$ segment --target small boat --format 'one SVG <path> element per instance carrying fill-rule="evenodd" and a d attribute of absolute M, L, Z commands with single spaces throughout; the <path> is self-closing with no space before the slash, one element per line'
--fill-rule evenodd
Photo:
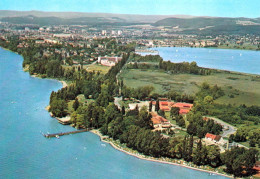
<path fill-rule="evenodd" d="M 106 147 L 106 145 L 105 144 L 101 144 L 101 146 Z"/>
<path fill-rule="evenodd" d="M 54 136 L 59 139 L 60 138 L 59 135 Z"/>

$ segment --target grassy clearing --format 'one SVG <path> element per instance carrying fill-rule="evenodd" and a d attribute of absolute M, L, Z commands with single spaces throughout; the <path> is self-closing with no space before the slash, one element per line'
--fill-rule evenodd
<path fill-rule="evenodd" d="M 225 45 L 221 45 L 216 48 L 227 49 L 232 49 L 247 50 L 256 50 L 259 48 L 255 45 L 253 45 L 246 43 L 242 45 L 232 44 L 227 45 L 229 46 Z"/>
<path fill-rule="evenodd" d="M 88 65 L 85 65 L 82 67 L 88 71 L 96 71 L 97 72 L 98 71 L 102 74 L 106 74 L 109 70 L 111 67 L 105 66 L 98 64 L 92 64 Z"/>
<path fill-rule="evenodd" d="M 138 87 L 146 85 L 151 85 L 155 87 L 155 92 L 160 93 L 165 93 L 171 89 L 176 91 L 182 93 L 193 95 L 199 90 L 198 86 L 205 81 L 211 85 L 217 84 L 219 86 L 224 90 L 225 94 L 224 96 L 216 100 L 217 103 L 228 103 L 238 105 L 242 104 L 251 105 L 260 105 L 260 81 L 253 81 L 252 79 L 255 75 L 240 74 L 230 73 L 221 72 L 206 76 L 189 74 L 169 74 L 165 72 L 156 70 L 125 69 L 119 76 L 124 79 L 125 84 L 130 87 Z"/>
<path fill-rule="evenodd" d="M 105 66 L 95 63 L 93 64 L 94 63 L 87 65 L 83 65 L 83 68 L 87 70 L 88 71 L 94 71 L 98 72 L 98 71 L 102 74 L 106 74 L 109 70 L 111 67 Z M 71 66 L 66 65 L 62 65 L 63 68 L 67 69 L 71 69 L 73 67 L 77 67 L 75 68 L 79 67 L 77 65 Z"/>

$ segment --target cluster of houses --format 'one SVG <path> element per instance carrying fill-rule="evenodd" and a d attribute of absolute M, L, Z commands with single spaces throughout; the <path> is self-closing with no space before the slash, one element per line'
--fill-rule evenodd
<path fill-rule="evenodd" d="M 165 111 L 170 111 L 172 107 L 176 107 L 180 109 L 179 114 L 182 115 L 189 113 L 193 106 L 193 104 L 187 103 L 176 103 L 167 99 L 168 98 L 160 98 L 159 102 L 159 106 L 160 110 Z M 170 123 L 170 121 L 163 117 L 157 114 L 154 109 L 156 104 L 156 101 L 152 101 L 153 107 L 153 109 L 151 113 L 152 118 L 151 119 L 153 126 L 155 129 L 156 130 L 170 129 L 170 128 L 174 127 L 174 125 Z M 227 144 L 226 143 L 228 142 L 224 140 L 221 135 L 216 135 L 209 133 L 208 132 L 205 136 L 204 141 L 207 145 L 213 145 L 224 146 L 226 144 L 226 145 L 227 146 L 225 147 L 221 147 L 221 151 L 224 151 L 225 149 L 233 146 L 232 144 Z M 138 102 L 138 106 L 147 106 L 149 105 L 149 101 Z M 129 104 L 130 110 L 135 108 L 136 103 L 132 103 L 134 104 Z M 210 118 L 205 117 L 202 119 L 207 120 Z"/>
<path fill-rule="evenodd" d="M 193 105 L 194 104 L 188 103 L 176 103 L 172 101 L 167 101 L 167 98 L 161 98 L 161 101 L 160 99 L 159 104 L 160 110 L 165 111 L 170 111 L 172 107 L 178 107 L 180 109 L 179 114 L 182 115 L 186 114 L 192 109 Z M 152 104 L 155 105 L 156 103 L 156 101 L 153 101 Z"/>
<path fill-rule="evenodd" d="M 193 106 L 193 104 L 189 103 L 185 103 L 177 102 L 177 103 L 166 98 L 160 98 L 159 101 L 159 109 L 162 111 L 168 112 L 172 109 L 170 108 L 176 107 L 180 109 L 179 112 L 180 115 L 185 115 L 188 113 L 189 113 Z M 170 122 L 166 119 L 163 117 L 158 115 L 155 111 L 155 109 L 156 101 L 152 101 L 152 113 L 151 111 L 153 127 L 156 129 L 171 128 L 172 126 Z M 138 105 L 139 109 L 143 106 L 144 106 L 148 107 L 150 102 L 148 101 L 138 101 Z M 137 104 L 135 103 L 131 103 L 130 102 L 129 107 L 130 110 L 134 110 L 135 109 Z"/>
<path fill-rule="evenodd" d="M 171 123 L 166 119 L 163 117 L 154 112 L 151 113 L 152 116 L 151 121 L 152 119 L 153 127 L 156 128 L 168 128 L 172 127 Z"/>

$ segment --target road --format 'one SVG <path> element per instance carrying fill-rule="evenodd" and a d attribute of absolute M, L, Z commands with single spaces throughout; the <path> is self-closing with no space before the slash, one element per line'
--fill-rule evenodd
<path fill-rule="evenodd" d="M 121 107 L 119 103 L 121 100 L 122 102 L 122 97 L 114 97 L 114 103 L 117 107 L 118 106 L 119 109 L 121 109 Z"/>
<path fill-rule="evenodd" d="M 220 136 L 225 137 L 229 137 L 229 135 L 234 134 L 236 132 L 237 128 L 221 120 L 217 118 L 211 117 L 207 117 L 211 119 L 212 119 L 218 123 L 224 126 L 224 128 L 228 128 L 228 130 L 224 130 L 223 128 L 223 134 Z"/>

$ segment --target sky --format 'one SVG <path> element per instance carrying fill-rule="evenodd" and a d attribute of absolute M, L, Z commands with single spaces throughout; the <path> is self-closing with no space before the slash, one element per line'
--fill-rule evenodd
<path fill-rule="evenodd" d="M 61 11 L 84 12 L 99 12 L 108 13 L 131 14 L 158 15 L 175 15 L 179 14 L 184 15 L 207 16 L 230 17 L 252 17 L 250 18 L 260 17 L 260 0 L 0 0 L 0 10 L 11 10 L 28 11 L 32 10 L 47 11 Z"/>

